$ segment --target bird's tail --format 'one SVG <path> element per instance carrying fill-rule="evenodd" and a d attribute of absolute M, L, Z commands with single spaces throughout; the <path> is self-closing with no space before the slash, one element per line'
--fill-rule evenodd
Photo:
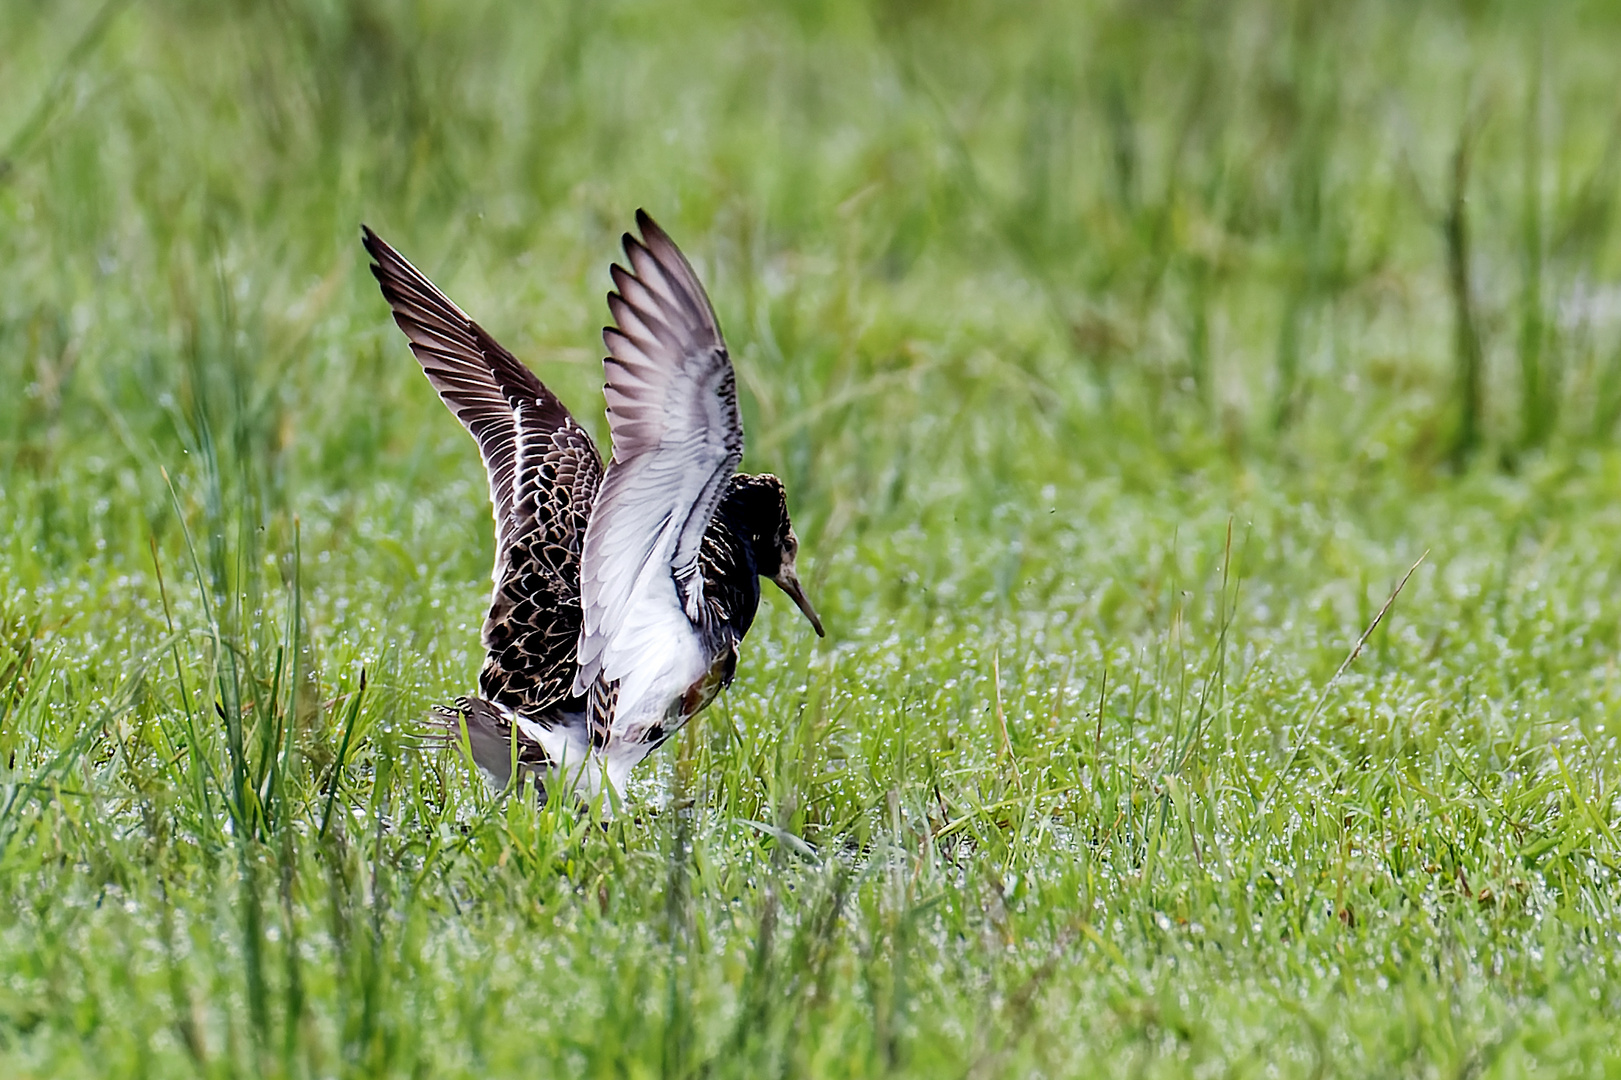
<path fill-rule="evenodd" d="M 541 801 L 545 801 L 544 782 L 553 764 L 543 747 L 515 723 L 505 707 L 483 698 L 464 696 L 456 699 L 454 706 L 435 706 L 433 710 L 434 722 L 441 730 L 441 737 L 446 744 L 462 745 L 462 731 L 465 726 L 467 745 L 474 761 L 496 787 L 504 790 L 512 780 L 515 767 L 532 780 Z"/>

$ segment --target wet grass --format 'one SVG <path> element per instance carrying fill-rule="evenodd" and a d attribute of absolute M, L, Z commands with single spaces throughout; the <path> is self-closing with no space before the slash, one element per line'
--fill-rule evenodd
<path fill-rule="evenodd" d="M 665 4 L 121 3 L 0 5 L 0 941 L 0 1071 L 9 1076 L 1462 1076 L 1611 1075 L 1621 1067 L 1617 717 L 1621 717 L 1621 243 L 1614 233 L 1621 126 L 1613 75 L 1621 24 L 1603 4 Z M 825 643 L 770 598 L 731 690 L 639 774 L 630 810 L 607 823 L 488 791 L 456 753 L 417 739 L 426 708 L 472 686 L 492 538 L 475 454 L 416 371 L 362 264 L 360 221 L 397 243 L 597 426 L 605 266 L 637 205 L 655 213 L 701 264 L 739 364 L 750 458 L 788 481 Z"/>

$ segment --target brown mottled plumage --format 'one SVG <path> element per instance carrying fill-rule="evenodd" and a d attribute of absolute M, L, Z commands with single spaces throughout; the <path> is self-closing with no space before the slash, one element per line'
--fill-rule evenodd
<path fill-rule="evenodd" d="M 492 601 L 481 635 L 488 654 L 479 679 L 481 694 L 512 709 L 540 712 L 566 700 L 575 674 L 575 648 L 580 626 L 579 552 L 603 470 L 594 443 L 557 398 L 533 374 L 370 229 L 363 229 L 364 244 L 376 262 L 371 268 L 428 379 L 475 440 L 488 471 L 497 540 Z"/>

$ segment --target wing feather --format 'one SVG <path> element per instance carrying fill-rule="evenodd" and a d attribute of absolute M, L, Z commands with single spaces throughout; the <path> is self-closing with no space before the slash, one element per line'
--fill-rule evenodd
<path fill-rule="evenodd" d="M 712 306 L 692 267 L 669 237 L 643 212 L 637 212 L 640 240 L 626 233 L 623 246 L 630 269 L 615 265 L 609 304 L 616 325 L 604 329 L 606 395 L 613 450 L 586 533 L 581 576 L 582 621 L 575 692 L 584 693 L 600 676 L 615 682 L 634 671 L 652 619 L 670 627 L 678 615 L 695 622 L 701 609 L 701 577 L 695 573 L 703 535 L 742 455 L 743 437 L 733 370 Z M 628 707 L 636 695 L 620 687 L 619 708 Z"/>
<path fill-rule="evenodd" d="M 590 438 L 556 397 L 529 370 L 384 241 L 363 226 L 363 243 L 375 261 L 371 268 L 430 384 L 475 440 L 487 472 L 497 531 L 493 597 L 482 635 L 488 656 L 480 677 L 481 691 L 494 701 L 533 714 L 570 696 L 580 621 L 579 568 L 585 530 L 602 476 L 601 461 Z"/>

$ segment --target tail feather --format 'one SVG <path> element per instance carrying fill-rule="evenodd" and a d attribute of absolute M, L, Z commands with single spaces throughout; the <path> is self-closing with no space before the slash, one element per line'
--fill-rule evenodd
<path fill-rule="evenodd" d="M 461 728 L 465 724 L 468 745 L 475 763 L 497 787 L 505 789 L 512 780 L 514 765 L 532 780 L 540 797 L 544 801 L 544 780 L 553 763 L 543 747 L 512 722 L 500 705 L 482 698 L 462 696 L 451 706 L 434 706 L 434 722 L 443 729 L 443 738 L 448 743 L 461 744 Z"/>

